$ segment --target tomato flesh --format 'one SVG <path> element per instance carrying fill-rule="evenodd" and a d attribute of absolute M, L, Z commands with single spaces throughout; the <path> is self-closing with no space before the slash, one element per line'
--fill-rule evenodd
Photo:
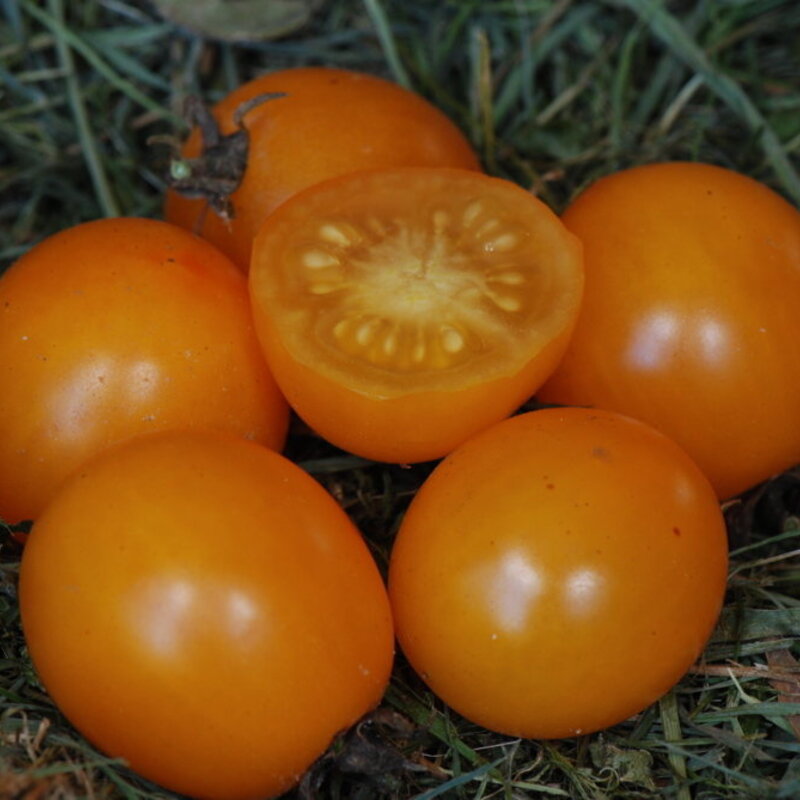
<path fill-rule="evenodd" d="M 362 172 L 319 185 L 291 199 L 266 222 L 256 239 L 250 281 L 257 330 L 274 375 L 296 411 L 325 437 L 351 451 L 383 460 L 416 461 L 441 456 L 467 435 L 507 415 L 528 398 L 555 367 L 576 318 L 583 280 L 579 246 L 545 205 L 511 183 L 465 170 L 411 169 Z"/>

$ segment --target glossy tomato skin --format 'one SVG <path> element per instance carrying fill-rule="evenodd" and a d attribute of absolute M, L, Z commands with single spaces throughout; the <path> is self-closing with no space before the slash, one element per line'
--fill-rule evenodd
<path fill-rule="evenodd" d="M 267 101 L 247 112 L 243 121 L 249 133 L 249 158 L 243 181 L 231 197 L 236 217 L 229 224 L 211 212 L 205 215 L 201 229 L 197 229 L 206 202 L 187 198 L 170 191 L 166 199 L 165 216 L 170 221 L 201 233 L 247 271 L 252 241 L 263 219 L 287 198 L 303 188 L 332 177 L 357 170 L 401 166 L 441 166 L 479 169 L 479 162 L 469 142 L 445 114 L 422 97 L 382 78 L 354 71 L 323 67 L 301 67 L 272 72 L 241 85 L 211 109 L 225 135 L 236 130 L 233 118 L 240 105 L 263 93 L 284 92 L 287 96 Z M 196 157 L 200 151 L 200 135 L 195 130 L 184 148 L 185 157 Z"/>
<path fill-rule="evenodd" d="M 584 242 L 587 287 L 578 323 L 563 362 L 538 394 L 543 401 L 608 408 L 643 419 L 672 437 L 687 450 L 707 474 L 721 498 L 731 497 L 800 461 L 800 315 L 800 212 L 765 186 L 733 171 L 709 165 L 677 162 L 638 167 L 602 178 L 575 199 L 563 216 L 564 224 Z"/>
<path fill-rule="evenodd" d="M 434 692 L 459 713 L 482 726 L 516 737 L 561 738 L 604 729 L 642 710 L 667 691 L 699 655 L 720 611 L 726 583 L 727 543 L 722 515 L 711 486 L 690 458 L 670 440 L 640 422 L 609 412 L 565 407 L 530 412 L 510 418 L 468 441 L 441 463 L 415 496 L 399 531 L 390 562 L 389 589 L 399 643 L 411 663 Z"/>
<path fill-rule="evenodd" d="M 386 462 L 409 463 L 441 458 L 474 433 L 510 415 L 534 393 L 556 367 L 567 346 L 579 310 L 583 281 L 581 246 L 546 205 L 515 184 L 472 171 L 437 168 L 402 168 L 354 173 L 322 182 L 293 196 L 270 216 L 255 239 L 249 280 L 256 330 L 273 374 L 293 409 L 319 434 L 337 446 L 364 457 Z"/>
<path fill-rule="evenodd" d="M 477 383 L 459 390 L 416 392 L 390 397 L 354 391 L 293 358 L 278 338 L 264 332 L 261 341 L 268 341 L 269 363 L 291 405 L 316 433 L 336 446 L 365 458 L 387 463 L 410 464 L 442 458 L 471 436 L 510 415 L 526 401 L 559 361 L 568 342 L 570 329 L 566 326 L 526 367 L 516 374 L 485 383 Z"/>
<path fill-rule="evenodd" d="M 225 800 L 273 797 L 289 789 L 340 732 L 378 703 L 391 671 L 393 640 L 390 611 L 382 579 L 359 533 L 335 501 L 309 475 L 274 451 L 223 433 L 169 431 L 140 437 L 105 451 L 76 472 L 34 525 L 20 568 L 20 604 L 23 626 L 33 663 L 52 698 L 74 725 L 106 754 L 124 757 L 135 771 L 169 789 L 195 797 Z"/>
<path fill-rule="evenodd" d="M 226 430 L 279 449 L 283 446 L 288 423 L 288 407 L 264 361 L 253 330 L 246 284 L 239 270 L 210 244 L 178 227 L 154 220 L 121 218 L 85 223 L 52 236 L 21 257 L 0 279 L 0 516 L 9 522 L 36 517 L 60 482 L 86 458 L 110 444 L 137 434 L 172 427 L 197 426 Z"/>

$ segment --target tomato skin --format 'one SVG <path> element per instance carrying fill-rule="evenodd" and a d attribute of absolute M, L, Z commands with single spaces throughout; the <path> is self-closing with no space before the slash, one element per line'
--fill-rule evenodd
<path fill-rule="evenodd" d="M 609 412 L 566 407 L 529 412 L 502 422 L 465 443 L 437 467 L 416 495 L 401 525 L 391 557 L 389 589 L 399 644 L 411 663 L 435 693 L 458 712 L 479 725 L 510 735 L 537 738 L 561 738 L 604 729 L 642 710 L 668 690 L 699 655 L 721 609 L 726 582 L 727 546 L 724 522 L 712 487 L 687 455 L 670 440 L 640 422 Z"/>
<path fill-rule="evenodd" d="M 246 271 L 249 267 L 251 243 L 263 219 L 287 198 L 299 190 L 329 178 L 357 170 L 398 166 L 443 166 L 480 169 L 478 159 L 463 133 L 437 108 L 418 95 L 384 79 L 354 71 L 324 67 L 301 67 L 272 72 L 241 85 L 211 109 L 224 135 L 237 130 L 232 119 L 238 106 L 262 93 L 285 92 L 287 96 L 265 102 L 245 114 L 244 123 L 250 138 L 249 162 L 243 180 L 231 197 L 236 214 L 229 224 L 210 211 L 197 229 L 206 201 L 185 198 L 172 190 L 166 194 L 165 219 L 199 233 L 225 252 Z M 199 132 L 192 133 L 183 150 L 185 157 L 198 157 L 201 145 Z"/>
<path fill-rule="evenodd" d="M 523 404 L 556 368 L 566 348 L 579 310 L 583 282 L 581 246 L 544 203 L 510 182 L 464 169 L 413 168 L 361 171 L 322 182 L 293 196 L 270 216 L 255 238 L 249 284 L 256 330 L 270 368 L 289 403 L 311 428 L 335 445 L 365 458 L 394 463 L 409 463 L 441 458 L 474 433 L 508 416 Z M 435 362 L 437 328 L 460 327 L 464 332 L 463 361 L 444 367 Z M 354 319 L 353 328 L 389 331 L 381 344 L 358 347 L 358 333 L 342 346 L 335 333 Z M 386 344 L 409 353 L 420 339 L 426 344 L 418 371 L 401 357 L 376 355 Z M 483 206 L 482 219 L 458 227 L 475 205 Z M 303 257 L 310 254 L 315 266 L 320 258 L 334 266 L 304 268 Z M 352 247 L 330 236 L 330 227 L 353 239 Z M 515 238 L 519 244 L 493 251 L 493 243 Z"/>
<path fill-rule="evenodd" d="M 150 433 L 109 449 L 87 463 L 65 485 L 35 524 L 20 565 L 20 604 L 23 627 L 33 663 L 50 695 L 73 724 L 105 753 L 126 758 L 136 772 L 172 790 L 200 798 L 264 798 L 285 792 L 341 731 L 378 703 L 390 675 L 393 653 L 391 614 L 382 579 L 358 531 L 328 493 L 302 470 L 274 451 L 232 436 L 206 431 Z"/>
<path fill-rule="evenodd" d="M 642 419 L 671 436 L 688 451 L 710 478 L 720 498 L 729 498 L 800 461 L 800 351 L 795 345 L 800 336 L 800 212 L 765 186 L 733 171 L 705 164 L 675 162 L 638 167 L 600 179 L 576 199 L 563 215 L 564 224 L 584 242 L 587 285 L 577 327 L 563 362 L 538 394 L 542 401 L 607 408 Z"/>
<path fill-rule="evenodd" d="M 291 406 L 321 437 L 345 450 L 373 460 L 398 464 L 422 462 L 443 457 L 471 436 L 510 415 L 531 396 L 534 387 L 539 386 L 558 364 L 568 343 L 571 328 L 567 327 L 549 342 L 525 368 L 515 375 L 453 391 L 427 391 L 388 397 L 356 391 L 295 360 L 272 331 L 266 318 L 256 314 L 259 333 L 269 357 L 269 364 Z"/>
<path fill-rule="evenodd" d="M 85 223 L 52 236 L 21 257 L 0 279 L 0 499 L 0 514 L 8 523 L 36 517 L 59 483 L 86 458 L 110 444 L 137 434 L 171 427 L 206 426 L 236 433 L 280 450 L 288 427 L 288 407 L 266 366 L 253 330 L 246 284 L 239 270 L 210 244 L 175 226 L 155 220 L 120 218 Z"/>

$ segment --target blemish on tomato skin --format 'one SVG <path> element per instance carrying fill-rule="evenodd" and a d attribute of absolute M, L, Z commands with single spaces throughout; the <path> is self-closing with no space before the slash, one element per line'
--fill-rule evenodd
<path fill-rule="evenodd" d="M 604 461 L 610 461 L 612 457 L 610 451 L 606 448 L 599 445 L 592 448 L 591 453 L 592 457 Z"/>
<path fill-rule="evenodd" d="M 673 535 L 677 536 L 681 536 L 681 531 L 679 527 L 673 525 L 672 530 Z"/>

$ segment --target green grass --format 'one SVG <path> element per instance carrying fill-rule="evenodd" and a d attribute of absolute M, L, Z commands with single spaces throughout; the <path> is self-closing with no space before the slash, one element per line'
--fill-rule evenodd
<path fill-rule="evenodd" d="M 187 92 L 199 92 L 211 101 L 255 73 L 291 65 L 324 64 L 356 68 L 393 78 L 431 99 L 458 123 L 478 148 L 487 169 L 532 189 L 559 211 L 592 178 L 629 165 L 667 159 L 699 159 L 738 169 L 767 183 L 797 204 L 800 199 L 800 7 L 794 0 L 623 0 L 600 2 L 525 0 L 381 0 L 321 3 L 307 25 L 275 41 L 222 43 L 203 38 L 160 18 L 150 3 L 121 0 L 0 0 L 0 269 L 42 238 L 66 226 L 103 215 L 159 215 L 164 152 L 147 144 L 150 136 L 183 130 L 177 113 Z M 706 800 L 800 797 L 800 538 L 800 473 L 795 471 L 725 506 L 733 557 L 724 616 L 702 659 L 662 702 L 602 734 L 549 743 L 507 738 L 468 724 L 431 695 L 400 657 L 379 718 L 336 748 L 306 783 L 307 798 L 373 799 L 668 798 Z M 52 706 L 32 671 L 19 627 L 15 588 L 19 550 L 4 527 L 0 531 L 0 797 L 171 798 L 89 747 Z M 400 516 L 431 465 L 406 469 L 363 462 L 296 431 L 288 451 L 332 491 L 363 531 L 383 568 Z M 346 754 L 366 745 L 384 768 L 371 775 L 346 773 Z"/>

